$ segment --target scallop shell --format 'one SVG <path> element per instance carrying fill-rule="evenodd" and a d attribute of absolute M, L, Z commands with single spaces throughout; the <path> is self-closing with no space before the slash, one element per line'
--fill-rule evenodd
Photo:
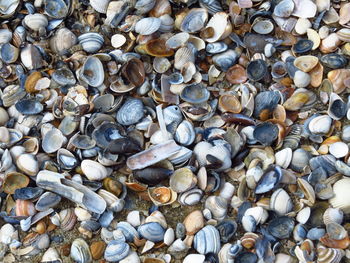
<path fill-rule="evenodd" d="M 334 197 L 332 197 L 329 201 L 331 205 L 335 208 L 339 208 L 340 209 L 345 213 L 350 213 L 350 204 L 346 201 L 350 199 L 350 194 L 348 190 L 350 185 L 350 179 L 348 178 L 347 178 L 339 180 L 333 186 Z"/>
<path fill-rule="evenodd" d="M 95 10 L 100 13 L 106 14 L 107 10 L 110 0 L 90 0 L 90 4 L 93 8 Z"/>
<path fill-rule="evenodd" d="M 184 65 L 189 62 L 195 63 L 195 57 L 192 50 L 190 48 L 186 47 L 182 47 L 176 51 L 174 59 L 175 60 L 174 67 L 179 70 L 181 70 Z"/>

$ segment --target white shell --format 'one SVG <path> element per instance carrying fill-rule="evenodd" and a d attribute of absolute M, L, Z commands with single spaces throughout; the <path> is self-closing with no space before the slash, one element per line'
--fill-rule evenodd
<path fill-rule="evenodd" d="M 244 216 L 253 216 L 257 224 L 262 224 L 266 221 L 268 217 L 268 212 L 263 208 L 258 206 L 256 207 L 248 208 L 245 213 Z"/>
<path fill-rule="evenodd" d="M 334 197 L 332 197 L 329 201 L 331 205 L 335 208 L 339 208 L 340 209 L 345 213 L 350 213 L 350 201 L 349 203 L 350 197 L 350 190 L 349 192 L 350 186 L 350 178 L 346 178 L 340 180 L 336 182 L 333 186 Z"/>
<path fill-rule="evenodd" d="M 190 62 L 194 63 L 195 62 L 195 58 L 193 53 L 191 49 L 187 47 L 180 47 L 176 52 L 174 58 L 174 67 L 179 70 L 183 69 L 182 68 L 186 63 Z"/>
<path fill-rule="evenodd" d="M 102 180 L 107 177 L 108 173 L 106 168 L 98 162 L 86 159 L 84 160 L 83 160 L 81 164 L 81 168 L 86 177 L 90 180 Z"/>
<path fill-rule="evenodd" d="M 328 223 L 334 222 L 340 224 L 342 223 L 344 215 L 343 211 L 337 208 L 333 208 L 329 207 L 324 213 L 323 216 L 323 221 L 325 225 L 330 224 Z"/>
<path fill-rule="evenodd" d="M 184 258 L 183 263 L 203 263 L 205 260 L 205 256 L 200 254 L 190 254 L 188 255 Z"/>
<path fill-rule="evenodd" d="M 235 190 L 235 186 L 228 182 L 226 182 L 222 188 L 219 195 L 224 198 L 228 201 L 230 201 L 230 199 L 231 199 L 233 195 Z"/>
<path fill-rule="evenodd" d="M 217 219 L 218 220 L 222 220 L 226 217 L 227 213 L 227 209 L 228 203 L 225 199 L 219 196 L 209 196 L 206 200 L 205 204 L 205 208 L 209 209 L 212 214 L 213 218 Z"/>
<path fill-rule="evenodd" d="M 141 263 L 141 261 L 137 253 L 138 252 L 136 252 L 132 250 L 131 249 L 127 257 L 122 260 L 119 261 L 119 263 Z"/>
<path fill-rule="evenodd" d="M 107 10 L 110 0 L 90 0 L 90 4 L 97 12 L 105 14 L 107 11 Z"/>
<path fill-rule="evenodd" d="M 44 254 L 41 261 L 41 262 L 45 263 L 43 262 L 62 262 L 62 260 L 61 260 L 58 252 L 55 248 L 49 247 L 51 248 L 48 248 L 46 252 Z"/>
<path fill-rule="evenodd" d="M 150 35 L 157 31 L 160 27 L 161 25 L 161 21 L 159 18 L 151 17 L 146 17 L 148 18 L 144 18 L 138 21 L 135 26 L 135 32 L 142 35 Z"/>
<path fill-rule="evenodd" d="M 118 48 L 122 46 L 126 43 L 126 37 L 124 35 L 120 34 L 116 34 L 112 36 L 111 40 L 111 44 L 114 48 Z"/>
<path fill-rule="evenodd" d="M 174 49 L 180 48 L 180 47 L 185 45 L 189 39 L 190 35 L 186 32 L 181 32 L 174 35 L 168 39 L 167 39 L 166 43 L 165 43 L 167 47 Z"/>
<path fill-rule="evenodd" d="M 292 210 L 293 206 L 292 200 L 291 199 L 287 192 L 283 189 L 282 188 L 275 190 L 270 199 L 270 209 L 274 211 L 278 214 L 280 215 L 284 215 L 288 213 Z"/>
<path fill-rule="evenodd" d="M 310 121 L 309 126 L 310 131 L 315 134 L 327 134 L 331 128 L 332 120 L 328 115 L 323 115 L 315 118 Z"/>
<path fill-rule="evenodd" d="M 317 8 L 316 4 L 313 1 L 309 0 L 300 0 L 297 5 L 296 4 L 293 12 L 292 15 L 297 17 L 304 18 L 314 18 L 316 14 Z"/>
<path fill-rule="evenodd" d="M 207 24 L 206 28 L 211 27 L 214 29 L 214 35 L 210 38 L 205 39 L 207 42 L 212 43 L 218 41 L 224 33 L 225 32 L 228 21 L 228 14 L 227 14 L 224 12 L 219 12 L 215 14 L 214 14 Z"/>
<path fill-rule="evenodd" d="M 140 225 L 141 223 L 141 218 L 140 211 L 136 210 L 129 212 L 127 216 L 127 222 L 131 224 L 132 226 L 136 227 Z"/>
<path fill-rule="evenodd" d="M 304 208 L 298 212 L 296 219 L 299 223 L 304 224 L 307 222 L 310 216 L 311 212 L 311 208 L 310 207 L 306 207 Z"/>
<path fill-rule="evenodd" d="M 179 125 L 176 130 L 175 136 L 175 140 L 179 143 L 185 146 L 191 145 L 194 142 L 196 134 L 192 123 L 186 120 L 183 120 Z"/>
<path fill-rule="evenodd" d="M 3 225 L 0 230 L 0 241 L 5 244 L 10 244 L 11 242 L 14 238 L 16 234 L 16 232 L 14 228 L 11 224 L 7 223 L 8 224 Z"/>
<path fill-rule="evenodd" d="M 297 70 L 295 73 L 294 78 L 293 78 L 295 86 L 299 88 L 303 88 L 307 87 L 310 83 L 311 82 L 311 78 L 310 75 L 300 70 Z"/>
<path fill-rule="evenodd" d="M 347 144 L 343 142 L 335 142 L 329 146 L 329 151 L 333 156 L 337 158 L 341 158 L 347 155 L 349 151 L 349 148 Z"/>
<path fill-rule="evenodd" d="M 46 16 L 38 13 L 34 14 L 30 14 L 25 17 L 23 21 L 24 24 L 32 30 L 34 31 L 38 31 L 43 28 L 45 29 L 47 27 L 48 23 Z"/>
<path fill-rule="evenodd" d="M 175 238 L 175 232 L 173 228 L 168 228 L 165 233 L 164 236 L 164 243 L 168 246 L 169 246 L 174 242 Z"/>
<path fill-rule="evenodd" d="M 277 165 L 278 165 L 285 169 L 288 167 L 292 159 L 292 149 L 290 148 L 285 148 L 280 151 L 275 153 L 276 166 Z"/>

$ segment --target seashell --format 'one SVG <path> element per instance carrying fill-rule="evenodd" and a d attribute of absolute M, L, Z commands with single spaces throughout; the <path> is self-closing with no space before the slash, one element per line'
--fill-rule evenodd
<path fill-rule="evenodd" d="M 0 230 L 0 239 L 2 243 L 6 244 L 10 244 L 13 239 L 15 238 L 16 234 L 15 228 L 10 224 L 8 223 L 2 226 Z"/>
<path fill-rule="evenodd" d="M 135 26 L 135 32 L 142 35 L 150 35 L 157 31 L 159 29 L 161 25 L 161 21 L 159 18 L 153 17 L 146 17 L 148 18 L 144 18 L 138 21 Z"/>
<path fill-rule="evenodd" d="M 0 29 L 0 44 L 10 43 L 9 42 L 11 41 L 12 37 L 12 32 L 8 29 Z"/>
<path fill-rule="evenodd" d="M 303 0 L 298 3 L 298 5 L 295 5 L 292 15 L 297 17 L 304 18 L 311 18 L 315 17 L 317 9 L 317 7 L 315 3 L 309 0 Z"/>
<path fill-rule="evenodd" d="M 79 71 L 79 75 L 80 79 L 89 85 L 95 87 L 101 86 L 104 80 L 104 73 L 103 66 L 101 62 L 98 58 L 91 56 L 87 58 L 87 59 L 82 67 Z"/>
<path fill-rule="evenodd" d="M 216 226 L 216 227 L 220 234 L 221 242 L 226 243 L 230 241 L 233 237 L 237 229 L 237 224 L 235 221 L 231 220 L 225 220 L 221 222 Z"/>
<path fill-rule="evenodd" d="M 25 200 L 31 200 L 36 199 L 43 194 L 44 190 L 40 188 L 36 187 L 23 187 L 25 188 L 17 189 L 16 190 L 13 197 L 16 199 Z"/>
<path fill-rule="evenodd" d="M 23 174 L 22 173 L 14 172 L 9 172 L 11 173 L 7 173 L 3 183 L 3 191 L 8 194 L 14 194 L 17 189 L 20 189 L 27 186 L 29 183 L 29 178 Z"/>
<path fill-rule="evenodd" d="M 284 215 L 292 211 L 293 207 L 293 203 L 290 197 L 286 191 L 281 188 L 275 190 L 271 196 L 270 201 L 270 209 L 274 211 L 279 215 Z"/>
<path fill-rule="evenodd" d="M 37 13 L 35 14 L 29 14 L 25 16 L 23 21 L 24 25 L 28 27 L 30 29 L 37 32 L 43 30 L 45 31 L 45 29 L 48 25 L 48 21 L 45 15 L 44 15 Z"/>
<path fill-rule="evenodd" d="M 310 40 L 304 39 L 300 39 L 293 45 L 292 50 L 294 53 L 299 54 L 304 54 L 312 50 L 314 43 Z"/>
<path fill-rule="evenodd" d="M 196 185 L 197 181 L 197 179 L 189 168 L 180 168 L 173 173 L 170 178 L 169 183 L 170 186 L 175 192 L 180 193 L 184 192 L 192 188 Z"/>
<path fill-rule="evenodd" d="M 329 147 L 329 151 L 333 156 L 337 158 L 341 158 L 347 155 L 349 151 L 349 148 L 347 144 L 343 142 L 334 142 L 336 143 L 332 143 Z"/>
<path fill-rule="evenodd" d="M 6 44 L 2 44 L 1 49 L 1 58 L 4 62 L 8 64 L 13 63 L 16 61 L 19 55 L 19 49 L 16 47 L 8 43 L 4 43 Z"/>
<path fill-rule="evenodd" d="M 176 130 L 175 136 L 175 140 L 179 143 L 185 146 L 191 145 L 193 143 L 196 134 L 193 125 L 189 121 L 185 120 L 179 124 L 179 125 Z"/>
<path fill-rule="evenodd" d="M 120 263 L 141 263 L 141 261 L 138 255 L 135 251 L 129 251 L 129 254 L 123 259 L 118 262 Z"/>
<path fill-rule="evenodd" d="M 161 24 L 159 28 L 159 31 L 162 32 L 171 32 L 174 28 L 174 20 L 169 14 L 165 14 L 159 17 L 160 21 L 161 19 Z"/>
<path fill-rule="evenodd" d="M 167 47 L 166 44 L 166 40 L 161 38 L 155 38 L 157 39 L 153 39 L 147 42 L 145 46 L 145 50 L 147 53 L 149 55 L 157 57 L 168 57 L 173 55 L 174 54 L 174 50 Z"/>
<path fill-rule="evenodd" d="M 20 57 L 23 64 L 28 70 L 37 69 L 43 67 L 44 63 L 42 56 L 36 46 L 31 44 L 27 44 L 24 48 L 21 49 Z"/>
<path fill-rule="evenodd" d="M 187 215 L 183 222 L 186 232 L 186 234 L 192 236 L 194 235 L 200 230 L 204 227 L 204 219 L 202 211 L 198 210 L 194 210 L 196 211 L 193 211 Z"/>
<path fill-rule="evenodd" d="M 313 45 L 312 50 L 316 50 L 319 46 L 321 42 L 321 40 L 319 34 L 314 30 L 310 28 L 309 29 L 308 27 L 307 32 L 308 39 L 312 41 L 313 43 Z"/>
<path fill-rule="evenodd" d="M 294 227 L 294 221 L 292 218 L 285 216 L 281 216 L 283 217 L 277 217 L 274 219 L 272 219 L 269 223 L 267 227 L 267 231 L 272 235 L 277 238 L 282 239 L 288 238 L 292 232 Z"/>
<path fill-rule="evenodd" d="M 156 222 L 149 222 L 151 223 L 146 223 L 138 227 L 138 232 L 140 236 L 150 241 L 154 242 L 158 242 L 163 241 L 164 236 L 165 232 L 164 228 L 158 223 Z"/>
<path fill-rule="evenodd" d="M 69 49 L 74 46 L 77 42 L 77 38 L 74 33 L 69 30 L 69 29 L 64 27 L 57 30 L 55 34 L 50 40 L 50 46 L 52 50 L 56 53 L 60 54 L 64 53 Z"/>
<path fill-rule="evenodd" d="M 350 17 L 349 13 L 350 11 L 350 7 L 349 3 L 345 3 L 347 4 L 342 5 L 339 11 L 339 23 L 340 25 L 344 25 L 348 23 L 350 21 Z"/>
<path fill-rule="evenodd" d="M 227 208 L 228 202 L 223 197 L 219 196 L 209 196 L 206 200 L 205 204 L 205 208 L 209 209 L 211 212 L 213 217 L 218 220 L 222 220 L 226 217 L 227 213 Z"/>
<path fill-rule="evenodd" d="M 310 132 L 314 134 L 327 134 L 331 128 L 332 120 L 328 115 L 323 115 L 316 117 L 310 121 L 309 126 Z"/>
<path fill-rule="evenodd" d="M 189 48 L 185 46 L 180 48 L 176 51 L 174 59 L 175 59 L 174 67 L 177 69 L 181 70 L 184 65 L 189 62 L 195 62 L 195 58 L 192 50 Z"/>
<path fill-rule="evenodd" d="M 139 234 L 135 228 L 127 222 L 119 222 L 117 225 L 116 229 L 119 230 L 121 230 L 125 237 L 127 242 L 133 242 L 135 238 L 139 239 L 140 238 Z"/>
<path fill-rule="evenodd" d="M 342 179 L 336 182 L 333 186 L 334 197 L 333 197 L 330 199 L 329 200 L 330 204 L 335 208 L 341 209 L 344 213 L 349 213 L 350 211 L 350 207 L 345 201 L 347 197 L 347 193 L 346 188 L 350 183 L 350 179 L 349 179 L 345 178 L 347 179 Z"/>
<path fill-rule="evenodd" d="M 267 73 L 267 66 L 265 61 L 261 59 L 256 59 L 258 60 L 252 60 L 247 66 L 247 75 L 249 79 L 254 81 L 258 81 L 264 78 L 264 77 Z"/>
<path fill-rule="evenodd" d="M 198 253 L 202 254 L 213 253 L 217 253 L 219 252 L 221 247 L 220 242 L 220 235 L 218 231 L 214 226 L 208 225 L 207 225 L 198 232 L 197 233 L 194 238 L 194 248 Z"/>
<path fill-rule="evenodd" d="M 62 261 L 58 252 L 55 248 L 51 247 L 47 249 L 43 255 L 41 261 L 41 263 L 46 263 L 53 262 L 62 263 Z"/>
<path fill-rule="evenodd" d="M 102 46 L 104 42 L 103 36 L 97 33 L 91 32 L 87 33 L 85 33 L 79 36 L 78 39 L 79 42 L 84 50 L 85 51 L 89 53 L 94 53 L 98 51 Z"/>
<path fill-rule="evenodd" d="M 216 54 L 220 53 L 225 52 L 228 48 L 227 44 L 223 42 L 213 42 L 215 43 L 211 43 L 207 44 L 205 49 L 208 53 L 212 54 Z"/>
<path fill-rule="evenodd" d="M 348 247 L 350 242 L 348 235 L 346 238 L 339 240 L 335 240 L 330 238 L 328 234 L 328 233 L 323 236 L 324 237 L 319 238 L 319 239 L 323 245 L 327 246 L 327 247 L 339 249 L 344 249 Z"/>
<path fill-rule="evenodd" d="M 106 14 L 107 12 L 108 7 L 110 0 L 104 0 L 100 1 L 94 0 L 90 0 L 90 4 L 93 8 L 96 11 L 100 13 Z"/>
<path fill-rule="evenodd" d="M 329 207 L 331 208 L 327 208 L 323 215 L 323 221 L 325 225 L 327 225 L 333 222 L 339 224 L 341 224 L 343 220 L 344 215 L 343 211 L 338 208 L 333 208 Z"/>
<path fill-rule="evenodd" d="M 90 249 L 92 257 L 92 259 L 97 260 L 101 258 L 102 258 L 103 255 L 106 247 L 106 243 L 102 241 L 95 241 L 90 245 Z"/>
<path fill-rule="evenodd" d="M 81 164 L 81 168 L 86 177 L 90 180 L 102 180 L 107 177 L 107 171 L 105 167 L 99 163 L 95 161 L 84 159 Z"/>
<path fill-rule="evenodd" d="M 59 213 L 60 223 L 60 227 L 65 231 L 69 231 L 73 229 L 75 224 L 77 220 L 77 218 L 74 212 L 74 209 L 70 208 L 62 210 Z"/>
<path fill-rule="evenodd" d="M 164 243 L 168 246 L 169 246 L 174 242 L 175 238 L 175 233 L 173 228 L 168 228 L 165 233 L 164 236 Z"/>
<path fill-rule="evenodd" d="M 326 246 L 319 245 L 317 248 L 317 262 L 328 262 L 337 263 L 341 262 L 342 258 L 344 255 L 344 254 L 343 250 L 339 249 L 331 248 L 324 247 Z"/>
<path fill-rule="evenodd" d="M 166 46 L 171 49 L 175 49 L 179 48 L 183 46 L 188 42 L 190 35 L 186 32 L 181 32 L 174 35 L 168 39 L 166 41 Z"/>
<path fill-rule="evenodd" d="M 337 223 L 333 222 L 330 223 L 326 225 L 326 230 L 329 238 L 336 240 L 341 240 L 345 239 L 348 235 L 347 232 L 344 227 Z"/>
<path fill-rule="evenodd" d="M 197 84 L 192 84 L 185 86 L 185 87 L 181 92 L 180 96 L 184 101 L 195 104 L 199 104 L 205 102 L 209 99 L 210 95 L 210 93 L 206 88 L 205 86 L 199 83 Z"/>
<path fill-rule="evenodd" d="M 202 190 L 198 189 L 192 189 L 190 190 L 185 192 L 180 195 L 179 199 L 179 203 L 186 206 L 191 206 L 199 203 L 201 200 L 203 196 L 203 194 Z"/>
<path fill-rule="evenodd" d="M 306 150 L 302 149 L 296 149 L 293 153 L 292 159 L 290 164 L 290 168 L 295 171 L 298 172 L 302 173 L 303 172 L 307 169 L 309 162 L 310 158 L 311 158 L 309 153 Z"/>
<path fill-rule="evenodd" d="M 37 160 L 36 160 L 34 155 L 30 154 L 21 154 L 17 159 L 16 164 L 19 169 L 26 174 L 30 176 L 34 176 L 38 173 L 39 169 Z"/>
<path fill-rule="evenodd" d="M 135 5 L 135 9 L 137 9 L 138 13 L 143 14 L 144 14 L 152 10 L 156 3 L 156 1 L 154 0 L 138 0 Z"/>
<path fill-rule="evenodd" d="M 271 74 L 273 78 L 279 79 L 283 77 L 287 74 L 286 67 L 285 63 L 280 61 L 277 62 L 272 65 L 271 72 Z"/>
<path fill-rule="evenodd" d="M 206 23 L 208 19 L 208 13 L 207 9 L 203 8 L 192 8 L 187 14 L 182 21 L 182 22 L 180 26 L 180 30 L 186 32 L 190 33 L 194 33 L 199 31 L 203 28 Z"/>
<path fill-rule="evenodd" d="M 126 43 L 126 39 L 124 35 L 120 34 L 114 34 L 111 38 L 111 44 L 114 48 L 118 48 L 122 46 Z"/>
<path fill-rule="evenodd" d="M 344 83 L 345 80 L 350 77 L 350 70 L 344 69 L 337 69 L 330 71 L 327 75 L 328 79 L 332 82 L 334 92 L 337 94 L 339 94 L 344 91 L 346 87 Z"/>
<path fill-rule="evenodd" d="M 33 216 L 36 212 L 34 204 L 30 201 L 26 200 L 22 200 L 18 199 L 16 201 L 16 216 Z"/>
<path fill-rule="evenodd" d="M 326 37 L 326 38 L 321 41 L 320 50 L 323 53 L 330 53 L 335 51 L 339 45 L 340 45 L 341 41 L 337 34 L 335 33 L 331 33 L 331 34 Z"/>
<path fill-rule="evenodd" d="M 263 122 L 265 123 L 258 124 L 255 128 L 253 132 L 254 139 L 258 141 L 260 143 L 266 146 L 268 146 L 270 145 L 277 139 L 278 135 L 278 127 L 274 124 L 270 122 Z"/>
<path fill-rule="evenodd" d="M 224 71 L 226 72 L 229 68 L 235 64 L 238 59 L 239 55 L 233 50 L 230 49 L 226 51 L 219 54 L 214 55 L 212 58 L 215 65 L 219 67 Z"/>
<path fill-rule="evenodd" d="M 211 43 L 215 42 L 231 33 L 232 32 L 226 32 L 227 30 L 227 26 L 231 26 L 231 25 L 228 21 L 228 14 L 224 12 L 216 12 L 209 21 L 206 26 L 206 28 L 214 28 L 214 32 L 213 36 L 210 37 L 205 39 L 207 42 Z M 229 31 L 231 31 L 230 28 Z"/>
<path fill-rule="evenodd" d="M 336 33 L 338 37 L 341 41 L 350 42 L 350 29 L 348 28 L 341 28 L 341 29 L 336 32 Z"/>
<path fill-rule="evenodd" d="M 56 19 L 61 19 L 65 18 L 68 14 L 69 10 L 69 6 L 67 6 L 67 3 L 63 0 L 48 0 L 44 2 L 45 6 L 44 9 L 46 14 L 50 17 Z"/>
<path fill-rule="evenodd" d="M 60 149 L 64 143 L 65 143 L 66 139 L 63 135 L 61 131 L 55 128 L 52 129 L 44 134 L 43 137 L 42 146 L 43 150 L 47 153 L 53 153 Z"/>
<path fill-rule="evenodd" d="M 160 206 L 164 205 L 168 205 L 176 201 L 177 197 L 177 193 L 172 190 L 171 188 L 163 187 L 158 187 L 154 188 L 148 188 L 148 193 L 151 200 L 155 205 Z"/>
<path fill-rule="evenodd" d="M 310 217 L 311 213 L 311 211 L 310 207 L 306 207 L 304 208 L 298 212 L 296 219 L 299 223 L 303 224 L 307 224 L 306 223 Z"/>
<path fill-rule="evenodd" d="M 246 71 L 243 67 L 238 64 L 236 64 L 228 69 L 225 76 L 226 76 L 226 79 L 232 84 L 238 84 L 246 82 L 248 78 L 247 75 Z M 239 113 L 240 111 L 238 112 L 233 112 L 235 113 Z M 230 96 L 233 97 L 235 96 Z M 219 102 L 220 104 L 220 101 Z"/>
<path fill-rule="evenodd" d="M 118 111 L 116 117 L 118 122 L 123 125 L 129 125 L 134 124 L 138 122 L 143 118 L 144 114 L 143 110 L 144 108 L 143 104 L 141 100 L 132 98 L 128 98 L 121 107 Z"/>
<path fill-rule="evenodd" d="M 183 263 L 188 263 L 193 262 L 204 263 L 205 261 L 205 255 L 195 254 L 189 254 L 184 258 Z"/>
<path fill-rule="evenodd" d="M 252 25 L 252 28 L 256 33 L 265 35 L 271 33 L 274 29 L 274 25 L 270 19 L 264 19 L 258 18 L 256 19 L 255 19 Z"/>
<path fill-rule="evenodd" d="M 83 239 L 79 238 L 74 240 L 71 246 L 70 257 L 74 260 L 78 262 L 83 262 L 87 263 L 92 262 L 92 257 L 88 244 Z"/>
<path fill-rule="evenodd" d="M 344 68 L 347 64 L 348 61 L 347 61 L 346 57 L 339 54 L 334 53 L 328 54 L 321 57 L 321 63 L 328 67 L 334 69 Z"/>
<path fill-rule="evenodd" d="M 280 166 L 285 169 L 288 168 L 289 164 L 291 163 L 292 157 L 292 152 L 291 148 L 285 148 L 280 151 L 275 153 L 276 165 Z"/>
<path fill-rule="evenodd" d="M 295 59 L 294 62 L 294 66 L 295 66 L 304 72 L 309 72 L 317 65 L 318 61 L 319 61 L 317 57 L 313 56 L 312 56 L 306 55 L 308 56 L 301 56 Z"/>
<path fill-rule="evenodd" d="M 292 13 L 294 9 L 295 4 L 294 3 L 292 0 L 284 0 L 280 2 L 275 6 L 273 13 L 275 16 L 282 17 L 289 17 Z"/>

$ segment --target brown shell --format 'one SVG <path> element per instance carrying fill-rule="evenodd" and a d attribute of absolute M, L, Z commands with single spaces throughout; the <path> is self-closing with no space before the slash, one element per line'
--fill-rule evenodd
<path fill-rule="evenodd" d="M 103 187 L 108 191 L 112 193 L 118 197 L 122 192 L 123 188 L 123 185 L 117 180 L 110 177 L 108 177 L 103 180 Z"/>
<path fill-rule="evenodd" d="M 4 180 L 3 187 L 3 191 L 8 194 L 14 194 L 16 189 L 19 189 L 28 186 L 29 182 L 29 178 L 25 175 L 21 173 L 17 172 L 12 172 L 7 174 Z"/>
<path fill-rule="evenodd" d="M 28 93 L 30 93 L 30 94 L 39 92 L 39 90 L 35 90 L 35 86 L 38 80 L 42 78 L 42 76 L 41 72 L 37 71 L 34 71 L 28 76 L 25 82 L 25 88 Z"/>
<path fill-rule="evenodd" d="M 219 109 L 223 112 L 240 113 L 242 109 L 241 103 L 240 102 L 235 95 L 227 94 L 223 94 L 225 95 L 221 95 L 219 99 Z"/>
<path fill-rule="evenodd" d="M 136 86 L 138 86 L 142 85 L 145 79 L 145 72 L 144 65 L 142 61 L 136 58 L 132 59 L 131 59 L 123 66 L 122 71 L 123 76 Z"/>
<path fill-rule="evenodd" d="M 226 73 L 226 78 L 230 83 L 234 84 L 238 84 L 246 82 L 248 78 L 247 75 L 245 68 L 238 64 L 234 65 L 235 66 L 230 67 Z"/>
<path fill-rule="evenodd" d="M 167 40 L 163 39 L 157 38 L 159 39 L 154 39 L 147 42 L 145 46 L 145 49 L 148 54 L 152 56 L 159 57 L 166 57 L 173 56 L 174 54 L 174 50 L 172 49 L 170 49 L 165 45 L 166 41 Z"/>
<path fill-rule="evenodd" d="M 98 260 L 98 259 L 102 258 L 103 255 L 106 247 L 106 243 L 103 241 L 95 241 L 91 243 L 90 248 L 91 253 L 94 260 Z"/>
<path fill-rule="evenodd" d="M 345 238 L 340 240 L 336 240 L 332 239 L 327 235 L 329 234 L 325 234 L 324 236 L 320 238 L 321 243 L 330 248 L 346 249 L 350 244 L 350 240 L 348 236 Z"/>

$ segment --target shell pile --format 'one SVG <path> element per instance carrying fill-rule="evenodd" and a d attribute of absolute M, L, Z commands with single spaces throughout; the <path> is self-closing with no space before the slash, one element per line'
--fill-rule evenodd
<path fill-rule="evenodd" d="M 331 263 L 350 262 L 350 152 L 350 2 L 345 0 L 65 0 L 0 0 L 0 262 L 87 263 L 97 262 L 144 263 L 289 263 L 300 262 Z"/>

